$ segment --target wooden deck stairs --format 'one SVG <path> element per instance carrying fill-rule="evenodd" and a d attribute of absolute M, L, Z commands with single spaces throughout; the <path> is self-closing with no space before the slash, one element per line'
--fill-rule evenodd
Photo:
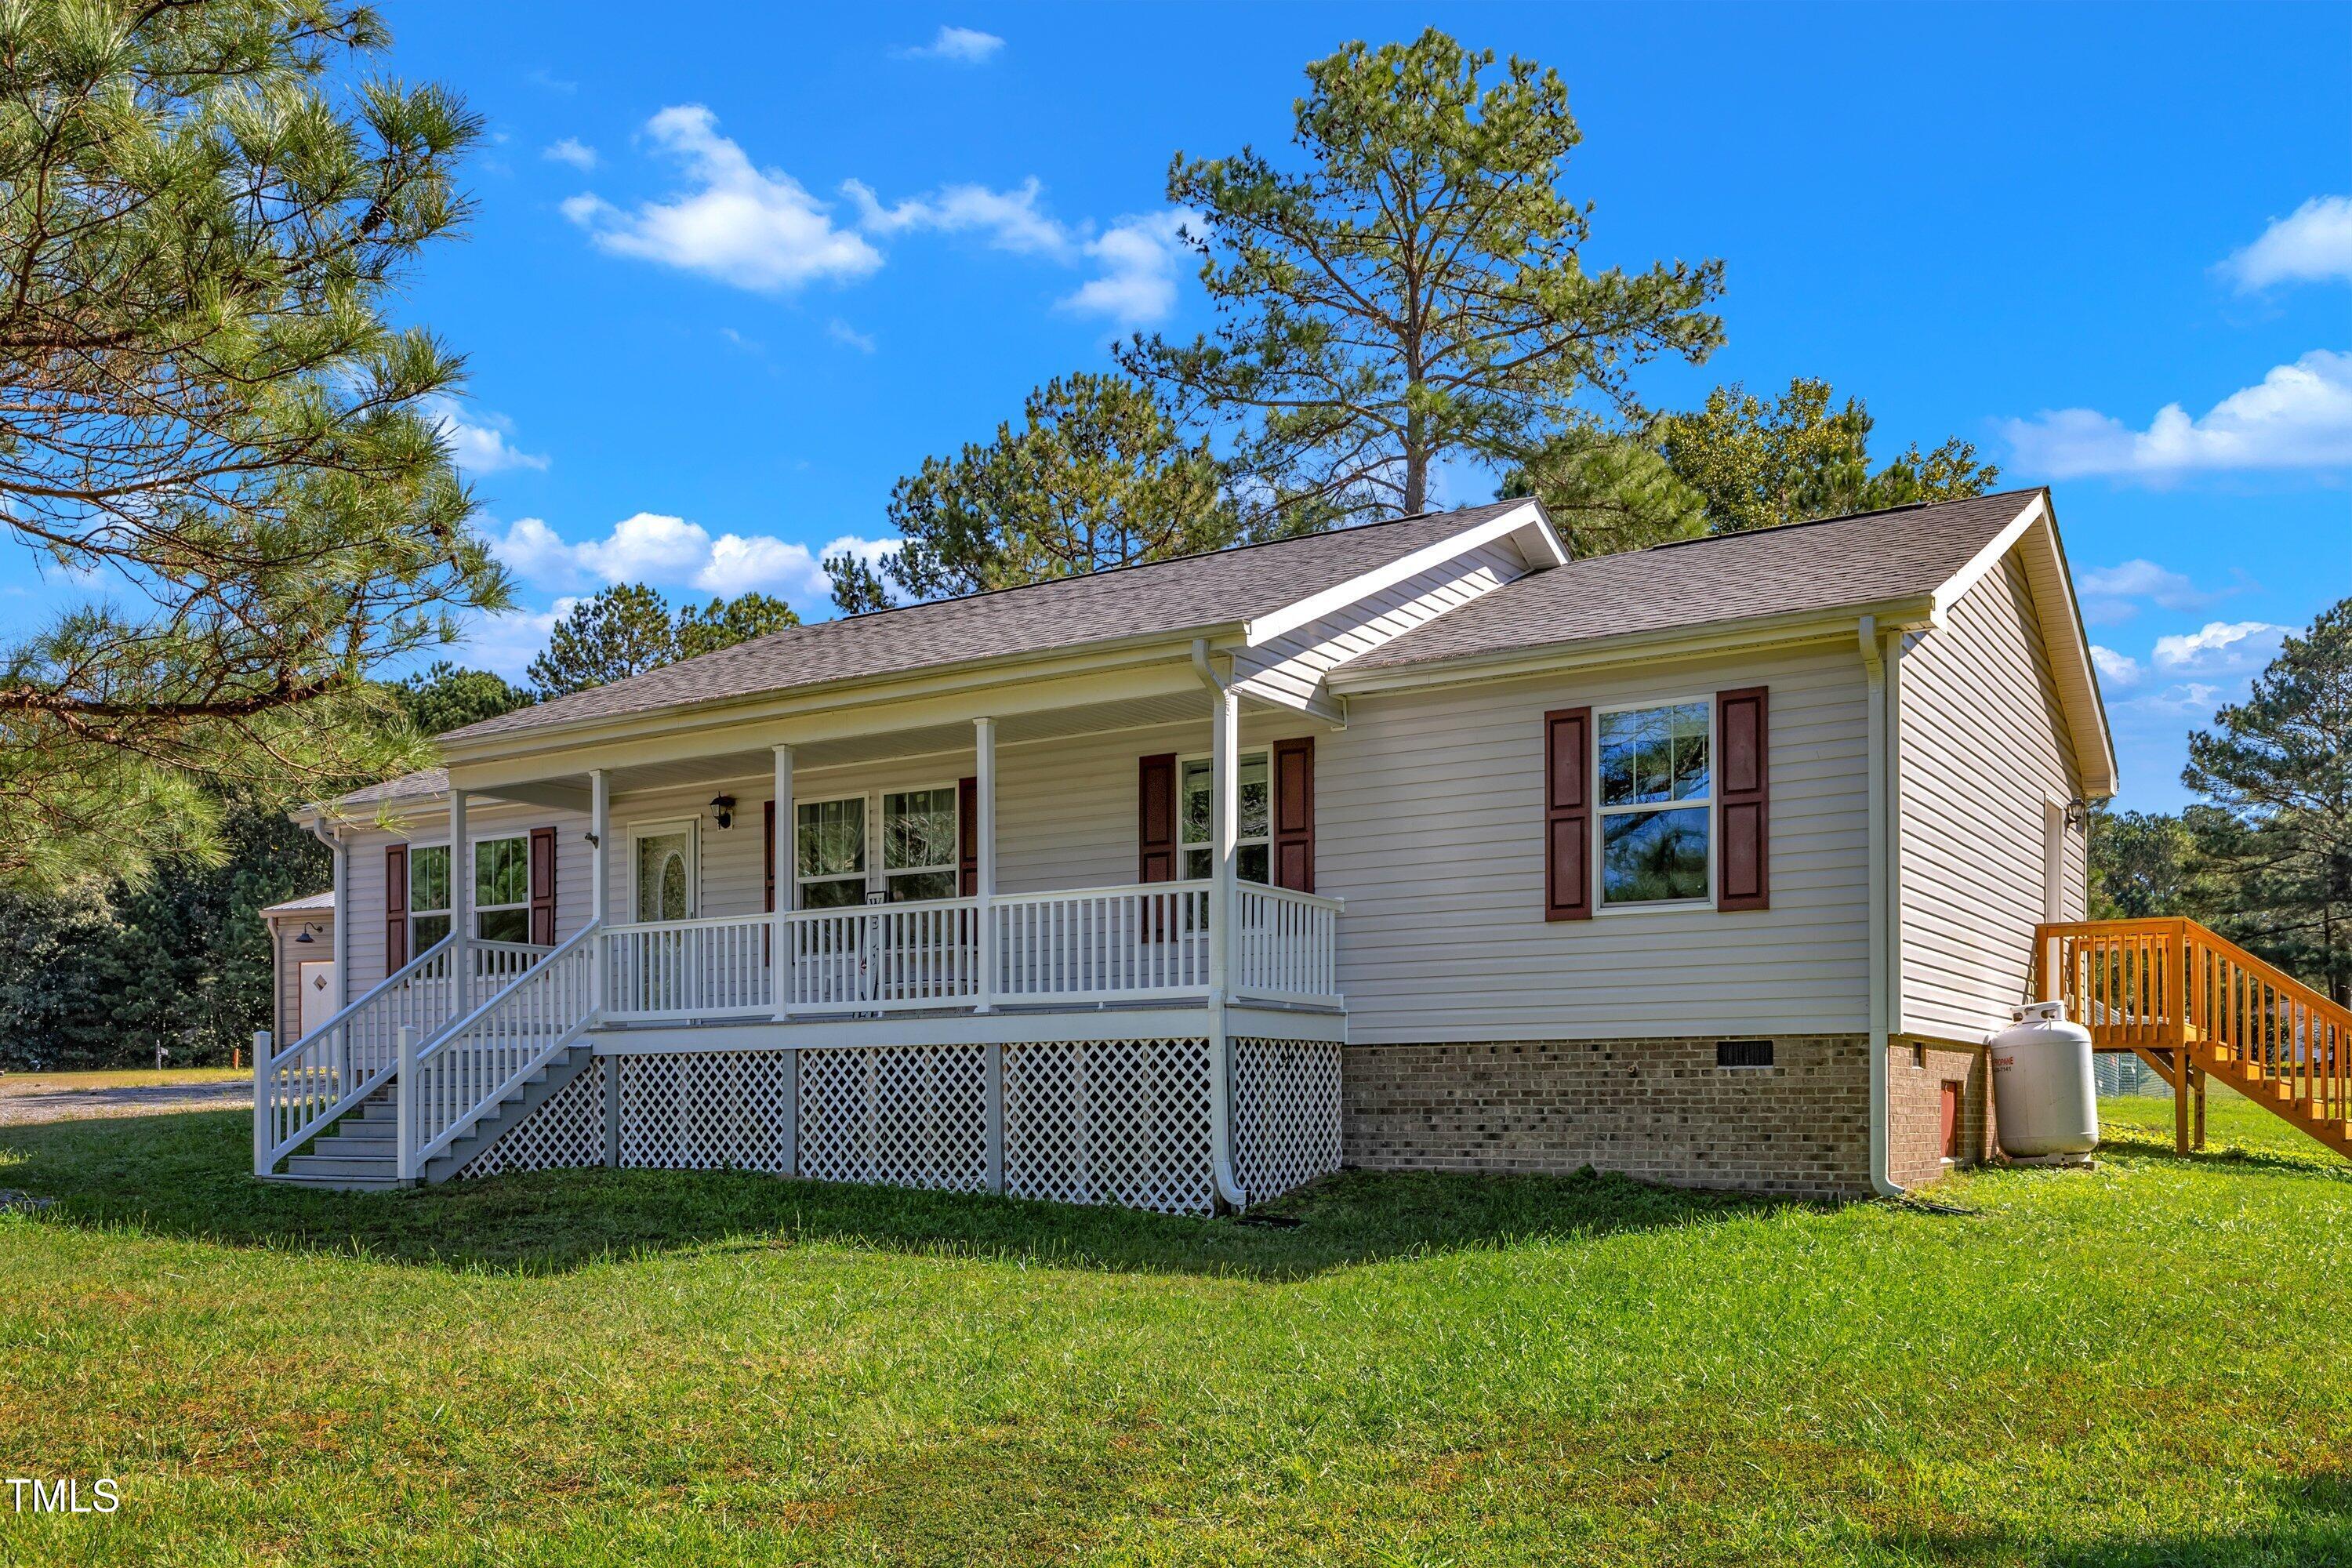
<path fill-rule="evenodd" d="M 2203 1144 L 2205 1079 L 2219 1080 L 2347 1159 L 2352 1159 L 2352 1011 L 2190 920 L 2162 919 L 2044 924 L 2037 931 L 2036 994 L 2066 1002 L 2068 1017 L 2090 1030 L 2095 1050 L 2129 1052 L 2150 1066 L 2174 1091 L 2177 1147 L 2184 1152 Z"/>

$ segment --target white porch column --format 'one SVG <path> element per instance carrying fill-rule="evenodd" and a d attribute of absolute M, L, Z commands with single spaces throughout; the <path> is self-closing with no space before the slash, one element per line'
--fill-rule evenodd
<path fill-rule="evenodd" d="M 1214 694 L 1212 755 L 1212 801 L 1213 883 L 1210 894 L 1210 932 L 1209 979 L 1212 1006 L 1221 1006 L 1230 994 L 1234 927 L 1236 909 L 1238 789 L 1238 698 L 1229 688 Z"/>
<path fill-rule="evenodd" d="M 793 963 L 790 943 L 791 929 L 787 919 L 796 901 L 796 813 L 793 779 L 794 753 L 793 746 L 781 744 L 773 746 L 773 840 L 771 849 L 775 868 L 775 887 L 770 934 L 772 1001 L 776 1017 L 785 1016 L 793 993 L 792 981 Z"/>
<path fill-rule="evenodd" d="M 977 1010 L 984 1014 L 992 1009 L 996 974 L 996 936 L 992 904 L 996 889 L 996 782 L 995 721 L 989 716 L 974 720 L 976 752 L 976 865 L 977 927 L 976 956 L 978 963 Z"/>
<path fill-rule="evenodd" d="M 611 825 L 609 773 L 602 768 L 591 771 L 592 921 L 601 926 L 612 923 L 611 895 Z M 609 1007 L 607 966 L 609 944 L 600 931 L 591 954 L 593 1006 L 600 1015 Z"/>
<path fill-rule="evenodd" d="M 449 904 L 451 941 L 447 968 L 455 988 L 451 1022 L 472 1011 L 471 935 L 474 876 L 467 826 L 467 795 L 453 785 L 450 792 Z"/>

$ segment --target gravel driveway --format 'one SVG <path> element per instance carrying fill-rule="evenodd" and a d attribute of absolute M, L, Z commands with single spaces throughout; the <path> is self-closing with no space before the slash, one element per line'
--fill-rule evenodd
<path fill-rule="evenodd" d="M 254 1093 L 249 1081 L 62 1089 L 31 1087 L 12 1092 L 5 1079 L 0 1079 L 0 1127 L 67 1120 L 131 1116 L 173 1111 L 249 1108 Z"/>

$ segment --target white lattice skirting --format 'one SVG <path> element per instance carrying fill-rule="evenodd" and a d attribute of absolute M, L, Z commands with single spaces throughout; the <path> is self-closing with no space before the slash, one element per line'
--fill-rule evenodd
<path fill-rule="evenodd" d="M 702 1053 L 598 1058 L 468 1164 L 462 1174 L 600 1165 L 606 1160 L 606 1075 L 617 1074 L 617 1163 L 629 1168 L 751 1170 L 823 1180 L 975 1192 L 990 1187 L 991 1058 L 988 1047 L 947 1046 Z M 1003 1187 L 1012 1195 L 1191 1214 L 1213 1212 L 1208 1040 L 1179 1037 L 1008 1046 L 1001 1050 Z M 1233 1102 L 1236 1176 L 1252 1203 L 1276 1196 L 1339 1167 L 1340 1047 L 1245 1037 L 1234 1042 Z"/>

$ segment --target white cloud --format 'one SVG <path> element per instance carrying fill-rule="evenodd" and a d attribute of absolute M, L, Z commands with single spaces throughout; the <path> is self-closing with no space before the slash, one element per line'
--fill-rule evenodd
<path fill-rule="evenodd" d="M 2222 263 L 2221 269 L 2234 277 L 2241 291 L 2259 289 L 2279 282 L 2352 280 L 2352 196 L 2314 196 L 2286 218 L 2274 221 L 2262 236 Z"/>
<path fill-rule="evenodd" d="M 696 187 L 667 203 L 646 203 L 626 213 L 591 192 L 562 202 L 563 215 L 590 233 L 595 244 L 611 253 L 651 260 L 755 290 L 782 292 L 818 279 L 847 279 L 864 276 L 883 265 L 883 257 L 859 234 L 834 226 L 828 205 L 814 198 L 787 174 L 756 168 L 736 142 L 717 133 L 715 115 L 703 105 L 690 104 L 667 107 L 647 121 L 646 133 L 656 146 L 679 163 Z"/>
<path fill-rule="evenodd" d="M 509 443 L 514 426 L 509 419 L 496 414 L 462 410 L 453 400 L 437 399 L 427 413 L 439 428 L 458 468 L 471 474 L 487 474 L 512 468 L 547 469 L 551 462 L 548 457 L 523 452 Z"/>
<path fill-rule="evenodd" d="M 1003 47 L 1004 40 L 1000 37 L 974 29 L 942 25 L 929 45 L 904 47 L 892 51 L 899 58 L 934 58 L 962 65 L 979 65 L 986 62 Z"/>
<path fill-rule="evenodd" d="M 837 317 L 827 321 L 826 333 L 829 338 L 867 354 L 876 353 L 877 343 L 873 336 L 857 331 Z"/>
<path fill-rule="evenodd" d="M 1085 242 L 1084 252 L 1098 265 L 1098 274 L 1058 303 L 1064 310 L 1105 316 L 1123 329 L 1160 321 L 1174 308 L 1179 258 L 1183 255 L 1181 237 L 1188 223 L 1196 223 L 1199 216 L 1185 209 L 1174 209 L 1152 215 L 1123 218 L 1099 237 Z"/>
<path fill-rule="evenodd" d="M 1060 260 L 1071 258 L 1076 247 L 1067 228 L 1040 210 L 1041 184 L 1034 175 L 1016 188 L 1002 192 L 971 184 L 945 186 L 933 195 L 910 197 L 886 208 L 872 189 L 858 180 L 845 181 L 841 188 L 858 212 L 858 226 L 869 233 L 887 236 L 921 229 L 950 233 L 982 233 L 993 247 L 1018 254 L 1042 254 Z"/>
<path fill-rule="evenodd" d="M 2091 648 L 2091 657 L 2100 677 L 2109 689 L 2119 690 L 2137 685 L 2142 677 L 2142 669 L 2137 659 L 2095 644 Z"/>
<path fill-rule="evenodd" d="M 598 165 L 598 156 L 594 149 L 574 138 L 566 137 L 544 148 L 541 155 L 543 159 L 566 163 L 583 172 L 592 171 Z"/>
<path fill-rule="evenodd" d="M 517 576 L 546 587 L 575 589 L 597 583 L 643 582 L 658 587 L 683 588 L 730 596 L 751 590 L 782 595 L 805 611 L 830 598 L 831 584 L 820 563 L 825 556 L 847 551 L 873 562 L 899 546 L 899 541 L 869 542 L 854 535 L 835 538 L 819 550 L 769 535 L 712 534 L 701 525 L 674 515 L 640 512 L 621 521 L 603 538 L 571 543 L 539 518 L 520 518 L 490 541 L 495 553 Z"/>
<path fill-rule="evenodd" d="M 2200 610 L 2223 595 L 2199 589 L 2189 578 L 2148 561 L 2137 558 L 2109 567 L 2096 568 L 2083 574 L 2078 583 L 2084 619 L 2094 624 L 2115 624 L 2136 616 L 2142 599 L 2166 610 Z"/>
<path fill-rule="evenodd" d="M 2192 419 L 2178 403 L 2160 409 L 2147 431 L 2133 431 L 2113 417 L 2081 408 L 2044 412 L 2032 419 L 2003 422 L 2019 468 L 2052 479 L 2099 474 L 2161 480 L 2192 471 L 2303 468 L 2352 465 L 2352 354 L 2322 350 L 2306 353 L 2293 364 L 2274 367 L 2259 384 L 2234 392 L 2203 416 Z"/>
<path fill-rule="evenodd" d="M 575 606 L 576 597 L 557 597 L 546 610 L 517 609 L 495 615 L 478 616 L 461 628 L 458 642 L 465 649 L 465 663 L 489 669 L 516 683 L 526 680 L 529 663 L 543 649 L 555 625 Z"/>
<path fill-rule="evenodd" d="M 2216 677 L 2242 675 L 2260 669 L 2276 656 L 2289 627 L 2254 621 L 2230 623 L 2210 622 L 2194 633 L 2159 637 L 2151 654 L 2155 666 L 2174 675 Z"/>

